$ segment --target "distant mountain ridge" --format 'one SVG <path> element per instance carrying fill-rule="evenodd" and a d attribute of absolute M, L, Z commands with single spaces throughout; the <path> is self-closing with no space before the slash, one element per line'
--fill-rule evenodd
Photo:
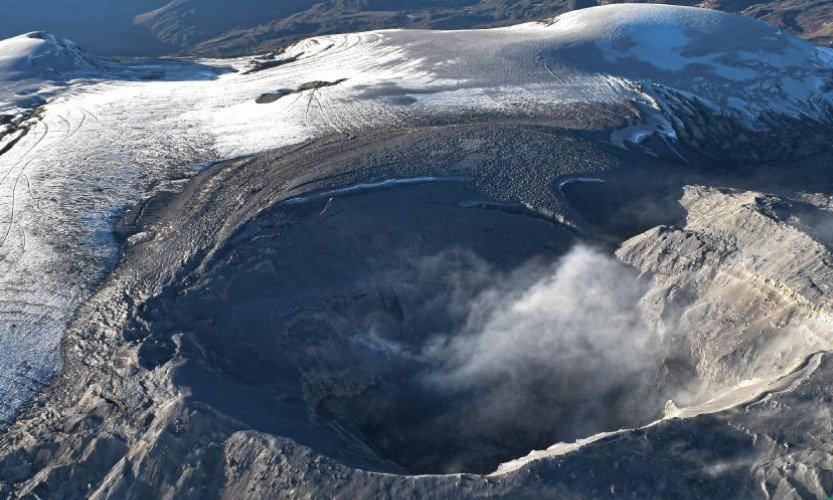
<path fill-rule="evenodd" d="M 47 30 L 74 40 L 94 53 L 116 56 L 155 56 L 164 55 L 237 56 L 270 51 L 303 38 L 317 35 L 388 28 L 452 29 L 492 27 L 548 18 L 567 11 L 596 5 L 621 2 L 606 0 L 401 0 L 242 0 L 231 2 L 220 0 L 127 0 L 116 2 L 101 0 L 31 0 L 24 2 L 0 0 L 0 39 L 31 31 Z M 808 0 L 674 0 L 666 2 L 650 2 L 704 7 L 738 13 L 764 20 L 815 43 L 832 44 L 833 38 L 833 3 Z"/>

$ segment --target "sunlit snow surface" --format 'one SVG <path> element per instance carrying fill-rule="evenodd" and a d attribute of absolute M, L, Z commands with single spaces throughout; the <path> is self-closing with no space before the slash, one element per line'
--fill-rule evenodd
<path fill-rule="evenodd" d="M 389 127 L 457 115 L 463 112 L 545 117 L 567 103 L 636 101 L 647 107 L 661 108 L 655 84 L 698 96 L 720 111 L 745 117 L 752 125 L 762 112 L 818 115 L 827 103 L 833 58 L 824 51 L 761 23 L 723 13 L 667 6 L 617 5 L 568 13 L 553 21 L 492 30 L 447 32 L 387 31 L 322 37 L 301 42 L 277 57 L 296 61 L 247 75 L 252 60 L 154 61 L 119 64 L 87 54 L 68 42 L 41 33 L 0 42 L 0 114 L 16 114 L 32 95 L 49 100 L 44 112 L 25 137 L 0 159 L 0 269 L 0 417 L 6 419 L 60 365 L 60 335 L 71 314 L 114 262 L 116 249 L 111 230 L 113 221 L 128 202 L 148 195 L 166 181 L 191 175 L 208 162 L 272 149 L 331 132 L 358 132 L 370 126 Z M 314 81 L 333 82 L 344 79 L 337 85 L 290 94 L 268 104 L 256 104 L 256 97 Z M 647 132 L 644 125 L 636 129 L 640 138 L 653 130 L 673 137 L 671 110 L 657 108 L 658 119 Z"/>

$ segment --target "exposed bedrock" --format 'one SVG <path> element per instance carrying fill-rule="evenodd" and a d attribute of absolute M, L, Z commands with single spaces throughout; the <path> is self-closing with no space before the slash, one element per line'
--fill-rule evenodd
<path fill-rule="evenodd" d="M 708 387 L 781 370 L 790 363 L 813 352 L 830 349 L 831 339 L 831 294 L 833 283 L 833 259 L 830 253 L 828 229 L 833 222 L 833 215 L 812 206 L 758 193 L 688 186 L 680 202 L 687 211 L 686 223 L 678 227 L 660 226 L 625 242 L 616 254 L 621 260 L 652 276 L 652 290 L 642 300 L 643 313 L 652 319 L 658 330 L 668 333 L 689 332 L 684 340 L 697 363 L 698 375 Z"/>

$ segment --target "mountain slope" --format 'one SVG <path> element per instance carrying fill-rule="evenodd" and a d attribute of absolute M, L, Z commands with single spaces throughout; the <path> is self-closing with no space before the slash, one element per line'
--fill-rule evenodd
<path fill-rule="evenodd" d="M 439 2 L 435 0 L 297 0 L 278 2 L 267 0 L 249 0 L 231 3 L 218 0 L 130 0 L 115 3 L 102 0 L 66 0 L 58 3 L 45 0 L 22 1 L 0 0 L 0 39 L 27 31 L 46 30 L 72 39 L 94 52 L 106 55 L 142 56 L 181 53 L 211 56 L 235 56 L 267 52 L 310 36 L 388 28 L 450 29 L 491 27 L 543 19 L 571 10 L 614 2 L 606 0 L 460 0 Z M 806 0 L 771 0 L 761 1 L 707 0 L 700 3 L 694 0 L 675 0 L 665 3 L 702 6 L 763 19 L 809 40 L 825 44 L 830 40 L 832 11 L 829 3 Z"/>
<path fill-rule="evenodd" d="M 255 26 L 266 20 L 283 18 L 307 9 L 316 3 L 316 0 L 293 0 L 277 2 L 266 2 L 262 0 L 244 0 L 235 2 L 232 9 L 228 3 L 215 0 L 175 0 L 157 9 L 138 15 L 134 20 L 137 25 L 145 27 L 156 36 L 159 41 L 176 50 L 181 50 L 222 34 L 231 28 Z"/>
<path fill-rule="evenodd" d="M 187 52 L 204 55 L 238 55 L 246 53 L 267 52 L 301 38 L 329 33 L 391 28 L 444 29 L 479 28 L 502 26 L 525 21 L 539 20 L 571 10 L 618 2 L 606 0 L 551 0 L 543 2 L 532 0 L 499 0 L 443 2 L 390 0 L 361 1 L 319 2 L 307 9 L 300 10 L 287 17 L 261 22 L 256 26 L 231 28 L 225 33 L 181 49 Z M 704 7 L 738 13 L 765 20 L 799 36 L 818 43 L 827 43 L 830 39 L 833 11 L 828 3 L 808 0 L 774 0 L 755 2 L 674 0 L 665 2 L 649 2 Z"/>

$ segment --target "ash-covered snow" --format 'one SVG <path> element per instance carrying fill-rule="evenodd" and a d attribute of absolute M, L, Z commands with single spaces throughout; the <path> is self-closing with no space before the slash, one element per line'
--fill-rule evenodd
<path fill-rule="evenodd" d="M 89 55 L 70 42 L 41 32 L 0 41 L 0 113 L 18 113 L 26 96 L 41 95 L 50 101 L 12 150 L 0 156 L 0 229 L 3 272 L 0 279 L 0 358 L 1 417 L 6 419 L 58 367 L 60 335 L 68 318 L 114 261 L 116 248 L 111 229 L 115 217 L 131 201 L 147 195 L 167 180 L 191 175 L 208 162 L 265 151 L 329 133 L 359 132 L 369 127 L 392 127 L 475 114 L 518 116 L 541 119 L 564 113 L 565 106 L 634 103 L 649 111 L 651 127 L 633 126 L 614 137 L 614 142 L 640 141 L 652 132 L 673 139 L 673 109 L 665 109 L 656 88 L 675 89 L 756 125 L 759 116 L 769 113 L 822 117 L 830 102 L 831 54 L 762 23 L 727 14 L 691 8 L 626 4 L 575 11 L 547 22 L 491 30 L 431 31 L 392 30 L 321 37 L 300 42 L 279 56 L 290 62 L 250 73 L 251 60 L 147 61 L 121 65 Z M 299 88 L 316 80 L 341 84 L 299 92 L 268 104 L 257 104 L 257 96 L 285 88 Z"/>

